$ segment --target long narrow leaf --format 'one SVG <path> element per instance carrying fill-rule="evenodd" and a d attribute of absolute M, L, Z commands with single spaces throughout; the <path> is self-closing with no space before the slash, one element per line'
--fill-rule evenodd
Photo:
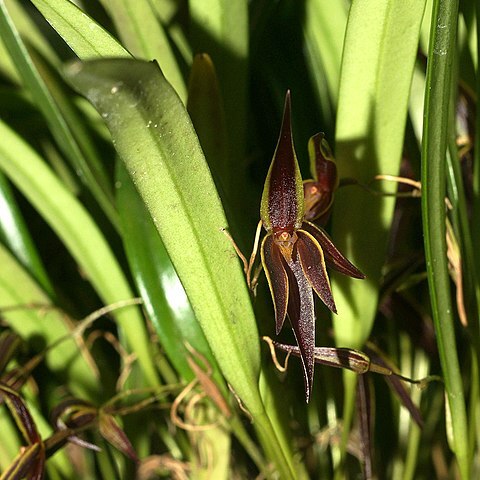
<path fill-rule="evenodd" d="M 0 121 L 0 168 L 10 179 L 50 225 L 67 247 L 97 291 L 106 304 L 134 297 L 132 292 L 109 246 L 99 229 L 85 209 L 57 178 L 31 147 Z M 131 348 L 137 355 L 150 384 L 156 384 L 157 378 L 150 349 L 150 345 L 143 320 L 136 307 L 131 307 L 114 315 L 125 333 Z"/>
<path fill-rule="evenodd" d="M 31 273 L 49 295 L 53 296 L 53 288 L 48 278 L 42 262 L 36 249 L 21 213 L 18 207 L 9 184 L 4 175 L 0 173 L 0 238 L 5 245 L 7 245 L 20 261 Z"/>
<path fill-rule="evenodd" d="M 336 154 L 340 177 L 350 177 L 367 184 L 377 174 L 398 174 L 402 151 L 407 109 L 407 100 L 416 56 L 419 32 L 425 1 L 409 0 L 404 2 L 377 0 L 366 2 L 354 0 L 349 15 L 342 66 L 336 136 Z M 332 285 L 339 314 L 335 319 L 336 342 L 353 347 L 360 347 L 368 338 L 377 307 L 378 289 L 394 202 L 391 198 L 379 198 L 353 187 L 346 187 L 338 191 L 334 207 L 332 237 L 343 253 L 367 275 L 367 279 L 359 282 L 344 276 L 333 276 Z M 401 62 L 402 69 L 395 68 Z"/>
<path fill-rule="evenodd" d="M 277 467 L 285 478 L 293 477 L 292 458 L 279 442 L 265 413 L 258 389 L 259 359 L 258 335 L 244 278 L 233 249 L 221 230 L 227 226 L 224 213 L 191 123 L 183 105 L 155 63 L 123 60 L 105 60 L 72 65 L 67 73 L 75 87 L 89 98 L 105 119 L 116 147 L 149 211 L 166 247 L 212 350 L 224 375 L 251 413 L 264 444 L 268 444 Z"/>
<path fill-rule="evenodd" d="M 244 178 L 243 174 L 247 115 L 246 111 L 247 101 L 247 87 L 248 48 L 249 44 L 248 31 L 248 0 L 191 0 L 189 4 L 190 14 L 190 28 L 192 41 L 196 49 L 193 53 L 207 53 L 211 58 L 217 71 L 220 89 L 224 103 L 229 145 L 229 175 L 225 182 L 236 196 L 240 199 L 243 191 L 239 184 Z"/>
<path fill-rule="evenodd" d="M 89 98 L 107 121 L 117 149 L 136 185 L 159 231 L 205 333 L 225 374 L 236 390 L 255 390 L 259 364 L 259 351 L 254 320 L 244 282 L 235 257 L 231 255 L 230 245 L 221 231 L 227 224 L 197 140 L 183 107 L 155 64 L 122 60 L 106 60 L 73 65 L 68 73 L 74 86 Z M 255 406 L 255 394 L 248 394 L 243 400 Z M 236 368 L 242 362 L 243 369 Z"/>
<path fill-rule="evenodd" d="M 164 29 L 156 17 L 153 7 L 148 0 L 137 0 L 133 3 L 129 0 L 101 0 L 101 2 L 109 12 L 115 24 L 123 43 L 136 58 L 148 60 L 157 60 L 166 78 L 172 85 L 184 103 L 186 100 L 186 85 Z"/>
<path fill-rule="evenodd" d="M 187 351 L 184 342 L 188 342 L 194 349 L 202 354 L 214 370 L 216 363 L 188 300 L 186 294 L 149 214 L 123 164 L 117 166 L 117 198 L 120 215 L 122 221 L 123 239 L 128 259 L 139 291 L 143 299 L 145 307 L 158 335 L 160 342 L 173 365 L 185 380 L 190 380 L 194 377 L 187 361 Z"/>
<path fill-rule="evenodd" d="M 307 0 L 306 7 L 304 33 L 307 47 L 308 59 L 311 65 L 313 82 L 321 81 L 315 77 L 320 73 L 324 73 L 329 95 L 334 106 L 337 102 L 340 77 L 340 70 L 347 17 L 347 5 L 343 2 L 329 2 L 329 0 Z M 317 88 L 317 94 L 322 95 L 321 91 Z"/>
<path fill-rule="evenodd" d="M 129 57 L 130 55 L 127 50 L 104 29 L 77 6 L 68 0 L 30 0 L 44 17 L 64 40 L 80 59 L 85 59 L 102 57 Z"/>
<path fill-rule="evenodd" d="M 466 411 L 462 380 L 456 346 L 446 251 L 446 224 L 445 209 L 447 132 L 449 116 L 452 74 L 452 60 L 454 53 L 457 21 L 458 1 L 435 0 L 433 10 L 426 84 L 424 127 L 422 153 L 422 209 L 426 258 L 432 309 L 441 363 L 444 376 L 452 427 L 454 448 L 462 478 L 471 479 L 470 472 Z"/>
<path fill-rule="evenodd" d="M 348 19 L 342 63 L 336 131 L 336 155 L 340 178 L 348 176 L 366 184 L 377 174 L 398 174 L 402 152 L 409 92 L 412 77 L 425 1 L 409 0 L 400 2 L 393 0 L 352 1 Z M 381 270 L 385 260 L 388 236 L 394 205 L 394 199 L 375 197 L 352 186 L 339 190 L 334 204 L 332 237 L 341 251 L 366 274 L 367 278 L 361 282 L 336 275 L 332 276 L 332 287 L 339 315 L 334 317 L 335 338 L 338 345 L 360 348 L 369 336 L 377 308 Z M 346 374 L 346 400 L 344 406 L 344 422 L 349 425 L 354 399 L 354 377 Z M 342 442 L 346 445 L 346 432 Z"/>
<path fill-rule="evenodd" d="M 59 147 L 73 164 L 74 168 L 80 172 L 81 177 L 90 189 L 111 222 L 116 225 L 118 220 L 113 205 L 113 192 L 98 180 L 98 172 L 93 169 L 88 159 L 83 153 L 75 138 L 38 70 L 9 15 L 4 0 L 0 0 L 0 33 L 23 81 L 45 118 Z M 105 174 L 101 172 L 100 176 L 104 178 Z"/>

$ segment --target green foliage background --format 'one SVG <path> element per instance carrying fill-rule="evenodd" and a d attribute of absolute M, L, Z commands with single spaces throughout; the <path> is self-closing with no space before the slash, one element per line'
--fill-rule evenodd
<path fill-rule="evenodd" d="M 96 0 L 0 0 L 0 329 L 20 336 L 22 348 L 13 354 L 0 341 L 0 383 L 9 385 L 9 372 L 40 353 L 42 360 L 18 390 L 44 442 L 56 431 L 49 412 L 71 396 L 91 403 L 98 411 L 98 421 L 78 435 L 102 451 L 69 445 L 46 460 L 47 478 L 255 478 L 355 478 L 477 478 L 480 469 L 478 281 L 480 225 L 476 100 L 480 87 L 478 70 L 478 2 L 438 0 Z M 227 228 L 245 253 L 252 245 L 263 183 L 276 144 L 285 90 L 292 91 L 293 132 L 303 177 L 308 178 L 307 138 L 323 130 L 334 149 L 343 186 L 337 191 L 329 231 L 336 245 L 368 276 L 364 282 L 332 274 L 332 287 L 339 314 L 333 318 L 318 304 L 317 344 L 363 349 L 369 340 L 379 346 L 404 375 L 418 378 L 439 374 L 445 381 L 409 391 L 426 422 L 422 432 L 380 378 L 368 378 L 374 393 L 371 447 L 359 432 L 355 374 L 317 367 L 313 399 L 305 405 L 299 361 L 292 359 L 287 374 L 276 372 L 261 336 L 274 334 L 273 308 L 263 279 L 254 298 L 250 297 L 239 260 L 222 230 Z M 22 478 L 22 472 L 8 473 L 9 466 L 28 440 L 4 404 L 0 410 L 0 466 L 5 478 Z M 379 174 L 408 177 L 421 182 L 421 198 L 402 198 L 411 188 L 373 179 Z M 180 403 L 181 424 L 175 415 L 178 396 L 191 381 L 197 399 Z M 83 323 L 80 319 L 107 304 L 110 315 Z M 129 447 L 120 432 L 124 432 L 140 461 L 128 460 Z M 117 394 L 126 405 L 108 411 Z M 291 333 L 284 331 L 281 341 L 293 343 Z M 140 296 L 142 305 L 121 303 Z M 101 421 L 111 412 L 118 424 Z"/>

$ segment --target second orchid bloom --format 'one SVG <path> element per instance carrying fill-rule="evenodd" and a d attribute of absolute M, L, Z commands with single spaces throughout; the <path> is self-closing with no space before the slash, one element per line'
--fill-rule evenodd
<path fill-rule="evenodd" d="M 363 274 L 340 253 L 324 230 L 307 220 L 319 219 L 325 221 L 333 200 L 333 193 L 338 184 L 335 162 L 322 133 L 310 138 L 309 149 L 314 180 L 302 181 L 292 138 L 290 91 L 286 95 L 282 124 L 279 138 L 267 176 L 262 197 L 260 214 L 263 226 L 267 232 L 261 246 L 261 259 L 273 300 L 277 334 L 281 332 L 287 313 L 300 350 L 304 376 L 306 400 L 309 401 L 313 383 L 315 348 L 315 318 L 313 290 L 333 313 L 337 313 L 327 272 L 326 265 L 342 273 L 355 278 L 364 278 Z"/>

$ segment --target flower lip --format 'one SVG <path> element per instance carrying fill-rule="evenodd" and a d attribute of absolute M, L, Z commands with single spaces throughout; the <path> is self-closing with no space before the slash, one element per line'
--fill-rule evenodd
<path fill-rule="evenodd" d="M 298 236 L 295 230 L 279 230 L 273 233 L 273 240 L 275 245 L 279 248 L 282 255 L 287 262 L 290 262 L 294 253 L 294 247 L 298 239 Z"/>
<path fill-rule="evenodd" d="M 274 230 L 273 234 L 275 243 L 279 244 L 288 243 L 295 243 L 297 236 L 295 232 L 295 230 L 291 230 L 279 229 L 278 230 Z"/>

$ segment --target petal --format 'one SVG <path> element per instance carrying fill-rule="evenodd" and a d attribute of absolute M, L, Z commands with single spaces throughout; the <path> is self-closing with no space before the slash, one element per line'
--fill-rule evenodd
<path fill-rule="evenodd" d="M 273 236 L 269 233 L 262 242 L 261 251 L 261 260 L 269 286 L 273 301 L 275 313 L 276 327 L 276 333 L 279 334 L 282 328 L 286 315 L 287 309 L 288 293 L 289 287 L 282 257 L 280 250 L 273 240 Z"/>
<path fill-rule="evenodd" d="M 301 228 L 315 238 L 315 239 L 322 248 L 326 263 L 330 267 L 341 273 L 351 277 L 361 279 L 365 278 L 365 275 L 358 269 L 337 249 L 328 235 L 324 230 L 309 222 L 304 222 Z"/>
<path fill-rule="evenodd" d="M 297 230 L 298 239 L 296 245 L 304 273 L 310 284 L 320 298 L 324 303 L 332 312 L 337 313 L 335 304 L 332 293 L 328 276 L 325 265 L 324 257 L 322 249 L 319 244 L 311 234 L 303 230 Z"/>
<path fill-rule="evenodd" d="M 267 176 L 262 197 L 260 213 L 263 224 L 267 231 L 276 230 L 293 230 L 300 227 L 304 216 L 304 202 L 302 181 L 294 148 L 291 127 L 291 115 L 290 92 L 287 91 L 281 130 L 277 145 Z"/>
<path fill-rule="evenodd" d="M 333 200 L 333 192 L 330 192 L 322 190 L 318 182 L 311 180 L 303 181 L 305 209 L 305 220 L 310 221 L 316 220 L 320 217 L 322 217 L 322 225 L 324 225 L 328 219 Z"/>
<path fill-rule="evenodd" d="M 337 169 L 335 159 L 333 154 L 323 132 L 321 132 L 309 138 L 308 149 L 310 160 L 310 166 L 311 172 L 315 180 L 319 183 L 321 190 L 326 191 L 333 192 L 337 189 L 339 181 L 338 180 Z"/>
<path fill-rule="evenodd" d="M 305 276 L 300 262 L 297 258 L 290 261 L 285 271 L 287 272 L 289 284 L 288 314 L 300 351 L 303 369 L 305 388 L 306 401 L 308 404 L 313 385 L 314 368 L 315 324 L 314 300 L 311 286 Z"/>

